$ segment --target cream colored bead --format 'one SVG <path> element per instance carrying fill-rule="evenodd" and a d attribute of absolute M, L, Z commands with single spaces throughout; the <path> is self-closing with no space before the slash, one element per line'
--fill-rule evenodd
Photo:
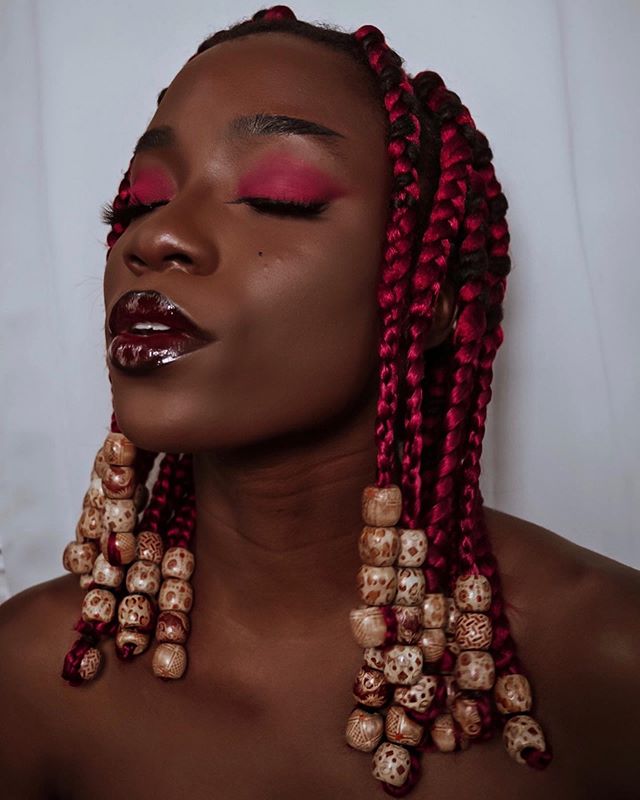
<path fill-rule="evenodd" d="M 119 563 L 115 566 L 130 564 L 134 559 L 136 550 L 136 536 L 131 532 L 116 532 L 105 531 L 100 541 L 101 551 L 105 559 L 111 563 L 109 549 L 109 543 L 112 542 L 111 546 Z"/>
<path fill-rule="evenodd" d="M 481 731 L 481 719 L 477 704 L 473 699 L 461 696 L 459 696 L 452 704 L 451 712 L 454 718 L 458 723 L 465 734 L 471 738 L 478 736 Z"/>
<path fill-rule="evenodd" d="M 422 739 L 424 731 L 422 726 L 410 718 L 407 714 L 406 710 L 399 705 L 392 705 L 388 710 L 385 719 L 385 735 L 388 740 L 395 743 L 410 746 L 417 746 Z"/>
<path fill-rule="evenodd" d="M 439 628 L 424 629 L 419 640 L 419 645 L 423 654 L 424 661 L 428 663 L 433 663 L 441 659 L 444 653 L 446 645 L 446 635 L 443 629 Z"/>
<path fill-rule="evenodd" d="M 179 578 L 183 580 L 189 580 L 194 571 L 195 563 L 194 553 L 183 547 L 170 547 L 165 553 L 162 562 L 162 576 L 165 578 L 172 577 Z"/>
<path fill-rule="evenodd" d="M 158 592 L 161 584 L 161 576 L 159 566 L 153 562 L 137 560 L 131 564 L 126 575 L 126 588 L 131 593 L 144 593 L 151 596 L 155 596 Z"/>
<path fill-rule="evenodd" d="M 410 772 L 410 765 L 411 761 L 409 751 L 403 747 L 389 742 L 383 742 L 377 749 L 373 758 L 373 775 L 376 779 L 397 787 L 402 786 L 408 779 Z"/>
<path fill-rule="evenodd" d="M 383 671 L 384 669 L 385 658 L 384 651 L 378 647 L 367 647 L 364 649 L 363 656 L 365 665 L 378 670 Z"/>
<path fill-rule="evenodd" d="M 495 667 L 492 655 L 488 651 L 472 650 L 464 650 L 457 657 L 454 675 L 460 689 L 467 690 L 485 691 L 492 688 L 495 680 Z"/>
<path fill-rule="evenodd" d="M 373 751 L 379 744 L 384 731 L 384 718 L 378 713 L 365 711 L 364 709 L 357 708 L 352 711 L 348 719 L 345 732 L 347 743 L 353 748 L 360 751 L 367 752 Z"/>
<path fill-rule="evenodd" d="M 352 609 L 350 613 L 350 622 L 353 634 L 356 641 L 361 647 L 377 647 L 383 645 L 385 641 L 387 630 L 386 622 L 383 614 L 380 608 L 376 607 L 369 607 Z"/>
<path fill-rule="evenodd" d="M 460 614 L 456 622 L 455 635 L 455 639 L 460 649 L 475 649 L 477 650 L 488 649 L 491 645 L 493 633 L 492 623 L 490 617 L 485 614 L 476 612 L 465 612 Z"/>
<path fill-rule="evenodd" d="M 415 644 L 419 641 L 422 630 L 422 610 L 420 606 L 398 605 L 393 605 L 392 610 L 395 616 L 397 624 L 397 631 L 396 638 L 399 643 L 408 644 Z"/>
<path fill-rule="evenodd" d="M 83 499 L 83 508 L 88 507 L 92 507 L 99 511 L 103 511 L 104 507 L 105 495 L 102 486 L 101 478 L 97 477 L 91 480 L 90 485 Z"/>
<path fill-rule="evenodd" d="M 402 507 L 401 491 L 399 486 L 392 484 L 386 487 L 368 486 L 363 490 L 362 499 L 362 517 L 365 524 L 370 526 L 379 527 L 395 526 L 400 518 Z"/>
<path fill-rule="evenodd" d="M 438 684 L 438 678 L 434 675 L 422 675 L 418 681 L 411 686 L 405 687 L 397 687 L 394 692 L 394 701 L 402 706 L 422 713 L 428 709 L 435 696 Z"/>
<path fill-rule="evenodd" d="M 497 707 L 500 712 L 505 714 L 526 712 L 531 710 L 532 704 L 532 699 L 531 688 L 528 680 L 524 675 L 517 673 L 503 674 L 497 678 L 494 689 L 494 695 Z"/>
<path fill-rule="evenodd" d="M 72 541 L 68 543 L 64 550 L 62 563 L 65 570 L 75 574 L 81 574 L 90 572 L 98 554 L 98 547 L 93 541 L 81 542 Z"/>
<path fill-rule="evenodd" d="M 76 533 L 78 537 L 95 540 L 99 540 L 106 529 L 104 521 L 104 511 L 90 506 L 85 506 L 82 511 L 76 529 Z"/>
<path fill-rule="evenodd" d="M 116 598 L 110 591 L 106 589 L 95 588 L 88 591 L 83 600 L 81 615 L 84 621 L 89 622 L 101 622 L 108 623 L 113 619 L 116 607 Z"/>
<path fill-rule="evenodd" d="M 364 526 L 360 535 L 358 544 L 360 557 L 365 564 L 373 566 L 392 566 L 397 558 L 399 543 L 398 533 L 395 527 L 378 527 Z"/>
<path fill-rule="evenodd" d="M 398 529 L 399 539 L 400 544 L 397 562 L 398 566 L 413 567 L 419 567 L 423 565 L 427 554 L 428 546 L 426 533 L 424 529 Z"/>
<path fill-rule="evenodd" d="M 189 582 L 176 578 L 168 578 L 163 580 L 160 590 L 158 602 L 160 610 L 165 611 L 182 611 L 187 613 L 191 610 L 193 602 L 193 589 Z"/>
<path fill-rule="evenodd" d="M 136 538 L 136 556 L 138 560 L 150 561 L 157 564 L 161 564 L 164 552 L 164 546 L 162 538 L 159 533 L 150 531 L 141 531 Z"/>
<path fill-rule="evenodd" d="M 492 596 L 491 586 L 489 581 L 484 575 L 478 574 L 468 574 L 457 578 L 454 591 L 454 601 L 459 611 L 469 611 L 484 612 L 490 609 Z"/>
<path fill-rule="evenodd" d="M 391 603 L 395 597 L 397 585 L 396 571 L 394 567 L 377 567 L 364 564 L 360 568 L 357 575 L 357 586 L 361 599 L 369 605 L 385 605 Z"/>
<path fill-rule="evenodd" d="M 134 645 L 133 654 L 135 656 L 139 655 L 147 649 L 150 641 L 150 634 L 136 629 L 125 628 L 120 626 L 116 635 L 116 644 L 117 648 L 122 649 L 126 643 Z"/>
<path fill-rule="evenodd" d="M 92 647 L 87 650 L 82 658 L 78 669 L 80 677 L 86 681 L 94 679 L 99 671 L 102 663 L 102 654 L 97 648 Z"/>
<path fill-rule="evenodd" d="M 384 673 L 386 680 L 390 683 L 402 685 L 411 685 L 417 682 L 422 675 L 423 655 L 420 647 L 404 645 L 395 645 L 386 652 Z"/>
<path fill-rule="evenodd" d="M 153 672 L 157 677 L 173 679 L 179 679 L 185 672 L 187 665 L 187 656 L 185 648 L 180 644 L 164 642 L 158 645 L 153 653 L 152 666 Z"/>
<path fill-rule="evenodd" d="M 94 460 L 93 471 L 97 476 L 101 479 L 108 465 L 105 459 L 104 451 L 102 446 L 98 451 Z"/>
<path fill-rule="evenodd" d="M 158 642 L 172 642 L 182 644 L 186 643 L 190 630 L 190 620 L 186 613 L 178 611 L 162 611 L 159 615 L 156 624 L 155 637 Z"/>
<path fill-rule="evenodd" d="M 112 565 L 106 560 L 102 554 L 99 554 L 96 559 L 93 568 L 92 574 L 94 582 L 100 586 L 114 588 L 118 588 L 121 584 L 124 578 L 125 570 L 121 567 Z"/>
<path fill-rule="evenodd" d="M 428 628 L 435 628 L 442 627 L 446 624 L 448 613 L 448 607 L 443 593 L 430 593 L 425 595 L 422 605 L 423 617 L 423 627 Z"/>
<path fill-rule="evenodd" d="M 447 713 L 437 716 L 431 725 L 430 732 L 434 743 L 441 752 L 451 752 L 456 749 L 456 745 L 454 721 L 451 714 Z"/>
<path fill-rule="evenodd" d="M 411 606 L 420 606 L 424 598 L 425 590 L 425 578 L 422 570 L 417 568 L 411 568 L 405 567 L 397 570 L 397 589 L 395 599 L 396 604 Z"/>
<path fill-rule="evenodd" d="M 106 498 L 113 499 L 126 499 L 133 498 L 135 491 L 137 485 L 135 471 L 132 467 L 108 465 L 104 472 L 102 479 L 102 487 Z"/>
<path fill-rule="evenodd" d="M 118 621 L 121 626 L 136 629 L 146 633 L 152 629 L 154 620 L 154 609 L 152 603 L 146 595 L 142 594 L 130 594 L 123 597 L 118 608 Z"/>
<path fill-rule="evenodd" d="M 353 695 L 356 701 L 361 704 L 369 707 L 378 708 L 383 707 L 387 703 L 391 688 L 383 673 L 370 667 L 362 666 L 358 672 L 354 681 L 353 691 Z"/>
<path fill-rule="evenodd" d="M 137 520 L 137 511 L 132 500 L 116 500 L 107 498 L 105 501 L 104 516 L 104 524 L 108 531 L 122 532 L 133 531 L 135 528 Z"/>
<path fill-rule="evenodd" d="M 84 573 L 79 576 L 79 585 L 82 590 L 88 590 L 89 588 L 93 588 L 94 585 L 92 573 Z"/>
<path fill-rule="evenodd" d="M 130 466 L 134 463 L 136 455 L 136 447 L 124 434 L 112 432 L 106 438 L 102 450 L 105 460 L 109 465 L 126 466 Z"/>
<path fill-rule="evenodd" d="M 531 747 L 540 751 L 546 751 L 546 744 L 544 734 L 540 725 L 535 719 L 528 715 L 520 715 L 509 718 L 506 722 L 503 731 L 503 741 L 509 755 L 521 764 L 527 764 L 521 752 L 526 748 Z"/>
<path fill-rule="evenodd" d="M 453 597 L 445 596 L 446 612 L 445 630 L 448 634 L 455 635 L 455 628 L 457 620 L 461 612 L 457 608 Z"/>

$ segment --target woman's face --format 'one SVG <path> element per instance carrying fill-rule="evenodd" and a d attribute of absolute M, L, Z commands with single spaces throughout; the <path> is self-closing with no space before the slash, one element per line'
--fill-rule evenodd
<path fill-rule="evenodd" d="M 131 371 L 124 367 L 136 344 L 121 348 L 119 360 L 108 359 L 115 409 L 122 430 L 138 445 L 156 451 L 193 452 L 238 446 L 323 425 L 364 397 L 375 403 L 378 328 L 376 290 L 383 249 L 392 176 L 385 143 L 384 111 L 374 104 L 363 83 L 361 68 L 341 54 L 292 34 L 257 34 L 218 45 L 189 62 L 170 85 L 147 129 L 171 128 L 172 136 L 138 148 L 129 177 L 135 203 L 166 203 L 134 219 L 112 248 L 107 262 L 104 285 L 108 345 L 112 338 L 107 324 L 115 304 L 126 292 L 156 291 L 177 305 L 205 335 L 205 344 L 165 363 Z M 281 115 L 311 121 L 338 134 L 306 135 L 257 131 L 236 120 L 260 114 Z M 315 204 L 316 215 L 270 213 L 264 199 Z M 144 334 L 132 334 L 139 340 L 145 353 Z"/>

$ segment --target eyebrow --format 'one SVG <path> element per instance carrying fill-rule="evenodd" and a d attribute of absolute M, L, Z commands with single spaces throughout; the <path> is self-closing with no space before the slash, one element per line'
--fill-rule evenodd
<path fill-rule="evenodd" d="M 225 131 L 225 136 L 229 138 L 249 138 L 267 136 L 301 135 L 316 138 L 334 154 L 340 155 L 340 151 L 336 147 L 339 139 L 346 139 L 344 135 L 321 124 L 304 119 L 285 115 L 259 114 L 237 116 L 231 120 Z M 175 145 L 177 140 L 175 130 L 169 126 L 165 125 L 146 130 L 138 140 L 134 149 L 134 157 L 140 153 Z"/>

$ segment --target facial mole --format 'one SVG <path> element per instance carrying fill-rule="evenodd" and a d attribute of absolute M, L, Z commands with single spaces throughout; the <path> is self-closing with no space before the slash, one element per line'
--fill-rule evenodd
<path fill-rule="evenodd" d="M 258 255 L 261 256 L 263 255 L 263 251 L 258 251 Z"/>

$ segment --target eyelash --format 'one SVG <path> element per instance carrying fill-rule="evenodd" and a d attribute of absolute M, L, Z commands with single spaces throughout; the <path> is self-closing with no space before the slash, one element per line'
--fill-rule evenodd
<path fill-rule="evenodd" d="M 257 197 L 245 197 L 233 202 L 238 203 L 247 203 L 259 213 L 293 217 L 314 217 L 321 213 L 327 206 L 326 202 L 307 203 L 296 201 L 278 201 Z M 112 227 L 116 224 L 126 225 L 138 217 L 162 205 L 166 205 L 168 201 L 161 201 L 151 204 L 133 204 L 116 209 L 111 201 L 102 206 L 101 217 L 103 223 Z"/>

